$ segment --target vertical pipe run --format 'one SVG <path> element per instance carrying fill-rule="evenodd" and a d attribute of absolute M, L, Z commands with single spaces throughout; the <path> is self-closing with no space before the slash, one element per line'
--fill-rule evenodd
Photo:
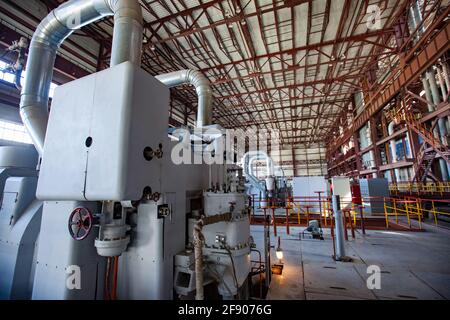
<path fill-rule="evenodd" d="M 437 76 L 440 88 L 442 93 L 442 97 L 446 98 L 448 93 L 447 89 L 443 75 L 443 73 L 440 67 L 438 65 L 437 68 Z"/>
<path fill-rule="evenodd" d="M 337 260 L 341 260 L 345 257 L 344 234 L 343 218 L 341 208 L 339 195 L 333 195 L 333 209 L 335 221 L 336 248 L 336 252 L 335 259 Z"/>
<path fill-rule="evenodd" d="M 111 293 L 111 300 L 115 300 L 117 299 L 117 295 L 118 271 L 118 260 L 119 258 L 120 257 L 116 256 L 112 258 L 113 260 L 113 280 L 112 278 L 113 283 Z"/>
<path fill-rule="evenodd" d="M 111 300 L 110 287 L 110 278 L 111 262 L 112 258 L 111 257 L 107 257 L 107 261 L 106 268 L 104 283 L 105 281 L 104 290 L 104 299 L 107 300 Z"/>
<path fill-rule="evenodd" d="M 271 271 L 270 250 L 270 217 L 267 215 L 265 215 L 264 226 L 264 241 L 265 263 L 265 282 L 266 288 L 269 288 L 271 280 Z"/>
<path fill-rule="evenodd" d="M 447 100 L 448 98 L 448 90 L 447 85 L 444 78 L 444 72 L 442 68 L 441 70 L 442 64 L 441 67 L 437 66 L 436 65 L 437 72 L 437 76 L 443 99 L 443 101 Z M 446 126 L 447 134 L 450 130 L 450 116 L 447 116 L 444 120 Z M 450 172 L 450 167 L 448 169 Z"/>
<path fill-rule="evenodd" d="M 441 98 L 439 93 L 439 89 L 436 80 L 435 73 L 433 69 L 429 69 L 427 72 L 427 76 L 429 81 L 433 103 L 437 106 L 441 103 Z M 438 126 L 440 138 L 441 142 L 445 145 L 447 144 L 447 136 L 446 119 L 441 117 L 438 121 Z M 445 159 L 439 159 L 439 163 L 441 171 L 442 178 L 444 182 L 449 181 L 450 175 L 449 176 L 450 168 L 450 164 L 446 163 Z"/>
<path fill-rule="evenodd" d="M 390 147 L 391 154 L 392 158 L 392 163 L 396 163 L 397 161 L 396 141 L 395 139 L 391 139 L 389 143 Z M 395 122 L 393 120 L 388 126 L 388 133 L 389 135 L 393 135 L 394 133 Z M 394 169 L 394 172 L 395 182 L 400 182 L 400 174 L 399 169 Z"/>
<path fill-rule="evenodd" d="M 447 90 L 450 90 L 450 75 L 447 63 L 444 60 L 443 62 L 442 60 L 441 65 L 443 71 L 443 75 L 447 88 Z"/>
<path fill-rule="evenodd" d="M 203 245 L 204 237 L 202 233 L 203 224 L 203 220 L 201 218 L 194 226 L 193 232 L 194 246 L 195 273 L 196 279 L 195 278 L 196 286 L 196 293 L 195 300 L 204 300 L 203 275 L 203 249 L 202 251 Z"/>
<path fill-rule="evenodd" d="M 316 191 L 314 192 L 318 194 L 319 208 L 319 218 L 321 222 L 322 214 L 322 208 L 321 197 L 321 193 L 324 193 L 321 191 Z M 325 218 L 325 226 L 326 224 L 326 216 Z"/>

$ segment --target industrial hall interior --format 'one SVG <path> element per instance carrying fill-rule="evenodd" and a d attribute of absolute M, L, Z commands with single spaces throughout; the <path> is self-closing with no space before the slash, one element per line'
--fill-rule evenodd
<path fill-rule="evenodd" d="M 450 300 L 450 0 L 0 0 L 0 300 L 166 300 L 183 304 L 193 300 L 255 302 L 282 300 Z"/>

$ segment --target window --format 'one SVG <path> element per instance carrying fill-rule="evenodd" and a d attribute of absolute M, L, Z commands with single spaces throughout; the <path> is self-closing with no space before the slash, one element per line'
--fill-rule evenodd
<path fill-rule="evenodd" d="M 7 67 L 7 63 L 2 61 L 0 61 L 0 80 L 2 80 L 10 83 L 14 83 L 14 76 L 12 73 L 4 72 L 3 70 Z"/>
<path fill-rule="evenodd" d="M 7 72 L 4 71 L 8 64 L 4 61 L 0 61 L 0 80 L 2 80 L 10 83 L 14 83 L 14 74 Z M 55 83 L 51 83 L 49 93 L 49 98 L 53 98 L 55 88 L 59 86 Z M 24 71 L 21 78 L 21 82 L 23 85 L 24 80 L 26 77 L 26 71 Z"/>
<path fill-rule="evenodd" d="M 32 144 L 32 141 L 25 128 L 23 125 L 11 122 L 0 120 L 0 139 L 10 141 L 28 144 Z M 14 83 L 14 74 L 4 71 L 8 64 L 5 62 L 0 60 L 0 80 L 5 81 L 9 83 Z M 55 90 L 58 85 L 51 82 L 49 94 L 50 98 L 52 98 Z M 22 75 L 22 85 L 26 76 L 26 71 Z"/>
<path fill-rule="evenodd" d="M 25 128 L 23 125 L 5 121 L 0 120 L 0 139 L 5 140 L 22 143 L 28 144 L 32 144 L 32 141 Z"/>

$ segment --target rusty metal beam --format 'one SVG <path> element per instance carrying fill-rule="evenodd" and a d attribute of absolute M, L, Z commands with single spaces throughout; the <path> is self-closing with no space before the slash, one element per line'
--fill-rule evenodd
<path fill-rule="evenodd" d="M 422 74 L 444 53 L 450 49 L 450 23 L 447 21 L 446 25 L 427 42 L 424 46 L 410 61 L 407 65 L 401 66 L 387 79 L 385 85 L 376 92 L 370 99 L 365 109 L 355 120 L 352 126 L 346 130 L 342 137 L 335 139 L 335 142 L 329 146 L 330 152 L 334 152 L 338 147 L 350 139 L 354 132 L 358 130 L 372 117 L 377 113 L 396 95 L 404 88 L 410 84 Z M 450 12 L 450 5 L 446 10 L 447 16 Z"/>

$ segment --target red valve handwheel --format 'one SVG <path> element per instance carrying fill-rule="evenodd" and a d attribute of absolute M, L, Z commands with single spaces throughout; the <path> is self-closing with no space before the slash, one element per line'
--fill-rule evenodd
<path fill-rule="evenodd" d="M 80 207 L 73 210 L 69 217 L 68 226 L 71 237 L 76 241 L 80 241 L 86 238 L 89 234 L 92 229 L 93 223 L 93 218 L 92 214 L 88 209 Z"/>

